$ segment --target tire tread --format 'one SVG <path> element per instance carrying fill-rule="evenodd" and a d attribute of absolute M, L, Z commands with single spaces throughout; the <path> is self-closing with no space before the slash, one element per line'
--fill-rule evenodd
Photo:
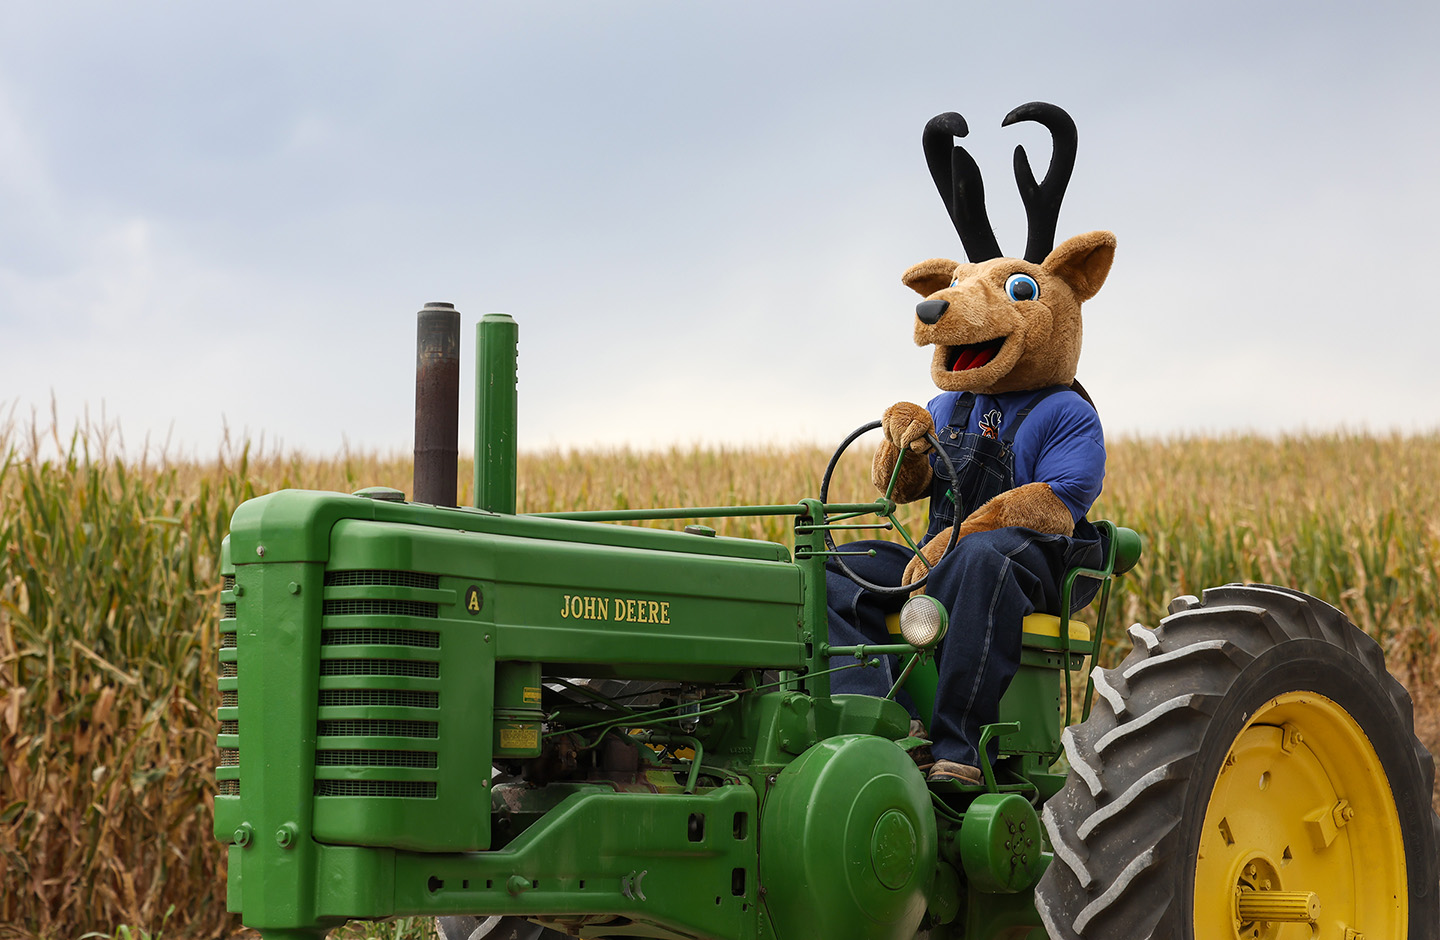
<path fill-rule="evenodd" d="M 1413 745 L 1414 777 L 1403 783 L 1422 782 L 1433 833 L 1418 843 L 1432 858 L 1440 841 L 1440 822 L 1428 805 L 1434 782 L 1435 761 L 1413 736 L 1413 708 L 1408 692 L 1385 668 L 1383 649 L 1332 606 L 1298 592 L 1276 586 L 1229 584 L 1173 599 L 1167 615 L 1153 631 L 1137 623 L 1128 630 L 1134 647 L 1119 665 L 1092 673 L 1097 696 L 1088 721 L 1065 730 L 1062 739 L 1071 770 L 1065 785 L 1046 805 L 1041 815 L 1059 864 L 1050 864 L 1037 889 L 1036 906 L 1051 940 L 1127 940 L 1155 935 L 1190 940 L 1193 928 L 1182 923 L 1172 876 L 1182 838 L 1180 813 L 1187 780 L 1192 779 L 1206 728 L 1251 662 L 1276 647 L 1292 641 L 1320 641 L 1341 650 L 1376 681 L 1398 727 Z M 1440 927 L 1430 927 L 1425 920 L 1440 921 L 1435 888 L 1426 896 L 1412 899 L 1411 938 L 1440 938 Z M 1438 864 L 1432 861 L 1423 866 L 1434 876 Z M 1395 769 L 1410 777 L 1408 766 Z"/>

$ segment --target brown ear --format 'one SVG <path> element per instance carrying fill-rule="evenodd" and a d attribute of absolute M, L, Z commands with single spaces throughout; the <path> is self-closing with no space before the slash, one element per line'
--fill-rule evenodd
<path fill-rule="evenodd" d="M 957 263 L 948 259 L 937 258 L 924 261 L 910 267 L 902 276 L 902 283 L 922 296 L 926 297 L 948 286 L 952 280 Z"/>
<path fill-rule="evenodd" d="M 1095 231 L 1070 238 L 1053 250 L 1041 264 L 1044 269 L 1067 283 L 1082 303 L 1094 296 L 1103 286 L 1113 261 L 1116 239 L 1112 232 Z"/>

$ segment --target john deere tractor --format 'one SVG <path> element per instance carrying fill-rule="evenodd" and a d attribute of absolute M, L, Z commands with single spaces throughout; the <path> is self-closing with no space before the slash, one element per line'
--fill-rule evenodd
<path fill-rule="evenodd" d="M 1139 537 L 1107 522 L 1105 565 L 1067 576 L 1103 581 L 1093 613 L 1026 618 L 1022 664 L 981 744 L 983 783 L 926 785 L 900 691 L 928 712 L 948 612 L 924 595 L 906 602 L 889 645 L 839 648 L 827 643 L 825 566 L 842 528 L 896 525 L 894 501 L 830 502 L 827 489 L 785 505 L 516 514 L 516 323 L 504 315 L 487 315 L 478 327 L 476 507 L 454 506 L 459 315 L 443 304 L 421 311 L 415 491 L 273 492 L 238 508 L 224 551 L 215 835 L 229 847 L 228 906 L 266 938 L 317 938 L 348 919 L 432 915 L 446 938 L 669 938 L 673 940 L 841 940 L 1111 938 L 1396 940 L 1440 937 L 1433 761 L 1413 736 L 1410 697 L 1386 671 L 1380 647 L 1326 603 L 1280 587 L 1235 584 L 1176 599 L 1159 625 L 1129 627 L 1130 652 L 1117 666 L 1090 670 L 1102 646 L 1111 583 L 1139 558 Z M 894 654 L 903 661 L 902 679 L 886 698 L 830 694 L 831 674 Z M 794 546 L 718 536 L 705 520 L 762 514 L 793 519 Z M 619 523 L 675 519 L 675 531 Z"/>

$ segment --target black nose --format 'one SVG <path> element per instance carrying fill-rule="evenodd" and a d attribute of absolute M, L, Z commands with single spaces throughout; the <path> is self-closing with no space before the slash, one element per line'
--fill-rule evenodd
<path fill-rule="evenodd" d="M 942 300 L 925 300 L 916 305 L 916 314 L 923 323 L 932 324 L 937 322 L 949 307 L 948 301 Z"/>

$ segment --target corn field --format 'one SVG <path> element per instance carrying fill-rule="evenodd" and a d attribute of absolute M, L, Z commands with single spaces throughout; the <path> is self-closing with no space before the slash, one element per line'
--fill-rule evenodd
<path fill-rule="evenodd" d="M 247 442 L 228 443 L 206 460 L 126 455 L 113 428 L 85 426 L 69 431 L 0 417 L 0 928 L 0 937 L 77 937 L 90 930 L 109 935 L 123 924 L 173 937 L 228 937 L 240 927 L 224 910 L 224 853 L 211 836 L 219 544 L 235 506 L 251 496 L 289 486 L 347 491 L 375 484 L 410 490 L 409 458 L 345 454 L 322 460 L 259 451 Z M 1158 622 L 1172 596 L 1235 580 L 1285 584 L 1328 599 L 1384 645 L 1392 669 L 1413 691 L 1422 741 L 1440 751 L 1440 683 L 1436 673 L 1440 594 L 1440 437 L 1337 434 L 1280 438 L 1228 437 L 1112 441 L 1106 489 L 1091 518 L 1108 518 L 1142 532 L 1147 552 L 1118 592 L 1119 624 Z M 661 452 L 561 452 L 521 455 L 518 503 L 521 511 L 792 502 L 817 492 L 829 449 L 720 449 Z M 868 455 L 862 446 L 839 470 L 831 499 L 869 499 Z M 789 541 L 788 518 L 714 519 L 720 533 Z M 470 468 L 462 466 L 460 502 L 468 502 Z M 919 529 L 923 506 L 913 506 L 905 517 Z"/>

